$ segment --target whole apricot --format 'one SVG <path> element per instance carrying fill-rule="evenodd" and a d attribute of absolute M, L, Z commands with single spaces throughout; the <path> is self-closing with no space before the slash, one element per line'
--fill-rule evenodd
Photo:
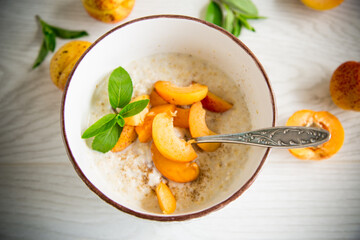
<path fill-rule="evenodd" d="M 74 66 L 81 56 L 87 49 L 91 44 L 90 42 L 86 41 L 75 40 L 69 42 L 64 45 L 58 50 L 56 52 L 53 56 L 50 63 L 50 75 L 53 82 L 59 89 L 63 90 L 67 81 L 68 77 Z"/>
<path fill-rule="evenodd" d="M 107 23 L 114 23 L 118 22 L 122 20 L 128 16 L 132 10 L 136 0 L 82 0 L 83 5 L 88 14 L 94 18 L 100 21 Z"/>
<path fill-rule="evenodd" d="M 333 102 L 339 107 L 346 110 L 360 111 L 360 62 L 353 61 L 349 61 L 340 65 L 335 71 L 332 76 L 330 83 L 330 92 Z"/>
<path fill-rule="evenodd" d="M 336 7 L 340 5 L 344 0 L 300 0 L 304 3 L 303 4 L 312 9 L 321 11 L 325 10 L 329 10 Z"/>

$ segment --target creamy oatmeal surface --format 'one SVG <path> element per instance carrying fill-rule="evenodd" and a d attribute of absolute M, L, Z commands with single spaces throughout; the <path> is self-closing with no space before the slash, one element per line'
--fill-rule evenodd
<path fill-rule="evenodd" d="M 209 154 L 194 146 L 198 156 L 196 161 L 200 168 L 200 175 L 195 181 L 188 183 L 178 183 L 164 179 L 153 165 L 150 148 L 151 143 L 141 143 L 137 140 L 123 151 L 118 153 L 109 152 L 105 154 L 97 153 L 93 155 L 93 160 L 97 167 L 111 187 L 127 198 L 127 202 L 154 213 L 161 213 L 154 190 L 160 181 L 167 182 L 177 201 L 176 213 L 188 212 L 214 197 L 219 190 L 224 191 L 235 176 L 241 173 L 242 162 L 246 160 L 248 147 L 244 145 L 223 144 L 219 149 Z M 133 97 L 145 94 L 150 94 L 154 83 L 159 80 L 170 81 L 180 86 L 188 86 L 194 81 L 208 86 L 210 91 L 230 102 L 235 106 L 225 113 L 215 113 L 207 111 L 206 120 L 210 129 L 220 134 L 241 132 L 251 130 L 249 112 L 242 96 L 240 82 L 231 79 L 217 67 L 190 55 L 170 53 L 172 54 L 158 54 L 135 61 L 124 67 L 129 73 L 132 79 L 134 87 Z M 102 82 L 98 84 L 93 97 L 91 110 L 89 118 L 89 126 L 106 114 L 112 113 L 108 98 L 107 88 L 108 76 Z M 190 136 L 188 130 L 177 128 L 178 136 Z M 90 139 L 87 144 L 91 146 Z"/>

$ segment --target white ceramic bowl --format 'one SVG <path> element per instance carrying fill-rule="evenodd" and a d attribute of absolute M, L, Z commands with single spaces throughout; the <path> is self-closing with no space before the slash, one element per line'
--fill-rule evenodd
<path fill-rule="evenodd" d="M 242 82 L 241 86 L 249 109 L 253 129 L 275 126 L 276 107 L 272 90 L 265 71 L 253 53 L 238 39 L 226 31 L 214 25 L 198 19 L 183 16 L 167 15 L 158 15 L 133 20 L 117 27 L 105 34 L 92 44 L 79 60 L 70 76 L 64 92 L 62 107 L 62 129 L 64 141 L 70 159 L 76 171 L 88 187 L 108 203 L 121 210 L 139 217 L 155 220 L 169 221 L 174 220 L 184 220 L 202 216 L 224 206 L 238 197 L 250 186 L 259 172 L 269 152 L 267 148 L 252 147 L 249 152 L 248 159 L 244 165 L 242 173 L 238 175 L 227 191 L 219 192 L 214 200 L 191 212 L 180 214 L 164 215 L 151 213 L 143 209 L 130 207 L 126 202 L 122 202 L 99 174 L 92 163 L 85 156 L 88 148 L 81 136 L 82 132 L 86 127 L 90 104 L 96 84 L 113 70 L 120 65 L 125 65 L 134 60 L 158 53 L 176 52 L 180 53 L 191 54 L 215 64 L 232 78 L 236 79 L 241 75 Z"/>

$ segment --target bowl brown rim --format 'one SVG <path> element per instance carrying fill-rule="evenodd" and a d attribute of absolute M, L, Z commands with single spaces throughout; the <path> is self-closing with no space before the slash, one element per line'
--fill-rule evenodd
<path fill-rule="evenodd" d="M 69 158 L 75 170 L 81 179 L 84 181 L 88 188 L 98 195 L 104 201 L 118 209 L 124 212 L 144 219 L 160 221 L 183 221 L 204 216 L 216 210 L 220 209 L 237 198 L 250 187 L 259 173 L 270 151 L 268 147 L 257 169 L 248 181 L 237 191 L 228 198 L 221 202 L 209 208 L 196 212 L 187 214 L 171 216 L 167 215 L 154 215 L 138 212 L 128 208 L 112 200 L 103 193 L 87 178 L 78 165 L 72 153 L 69 145 L 65 128 L 64 115 L 66 98 L 69 84 L 76 69 L 79 64 L 89 51 L 99 42 L 111 33 L 128 25 L 141 21 L 162 18 L 181 19 L 193 21 L 206 25 L 224 34 L 230 38 L 248 53 L 254 60 L 266 81 L 270 93 L 273 115 L 273 120 L 272 125 L 274 128 L 276 121 L 276 115 L 277 113 L 275 103 L 275 99 L 272 88 L 266 73 L 259 61 L 246 45 L 233 35 L 225 30 L 211 23 L 193 17 L 178 15 L 164 14 L 166 15 L 153 15 L 139 18 L 129 21 L 114 28 L 100 37 L 86 50 L 77 62 L 69 75 L 68 80 L 64 89 L 61 105 L 61 117 L 60 115 L 61 123 L 62 137 Z"/>

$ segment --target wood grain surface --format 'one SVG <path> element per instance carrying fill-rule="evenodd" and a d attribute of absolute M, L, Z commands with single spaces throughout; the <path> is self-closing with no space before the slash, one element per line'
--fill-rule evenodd
<path fill-rule="evenodd" d="M 37 70 L 30 70 L 41 43 L 41 33 L 34 17 L 36 13 L 51 24 L 72 29 L 86 30 L 91 34 L 83 40 L 94 41 L 103 34 L 117 25 L 101 23 L 89 17 L 81 5 L 81 1 L 65 0 L 48 1 L 44 0 L 1 0 L 0 17 L 0 200 L 0 239 L 221 239 L 360 239 L 360 113 L 341 110 L 334 105 L 329 95 L 329 79 L 338 65 L 349 60 L 360 60 L 360 0 L 346 0 L 338 8 L 324 12 L 317 12 L 306 7 L 298 0 L 254 0 L 261 15 L 268 16 L 266 20 L 252 21 L 257 33 L 244 30 L 240 38 L 257 56 L 267 72 L 276 96 L 278 112 L 278 125 L 284 125 L 288 117 L 297 110 L 306 109 L 330 111 L 339 118 L 345 129 L 345 142 L 340 152 L 331 159 L 319 162 L 300 161 L 291 156 L 286 150 L 273 150 L 261 173 L 251 188 L 238 199 L 224 208 L 205 217 L 185 222 L 162 223 L 139 219 L 121 212 L 107 204 L 90 191 L 77 175 L 66 155 L 60 131 L 60 108 L 62 93 L 52 84 L 49 74 L 49 57 Z M 177 0 L 137 0 L 133 11 L 126 21 L 139 17 L 156 14 L 178 14 L 202 17 L 208 0 Z M 57 49 L 67 41 L 57 40 Z"/>

